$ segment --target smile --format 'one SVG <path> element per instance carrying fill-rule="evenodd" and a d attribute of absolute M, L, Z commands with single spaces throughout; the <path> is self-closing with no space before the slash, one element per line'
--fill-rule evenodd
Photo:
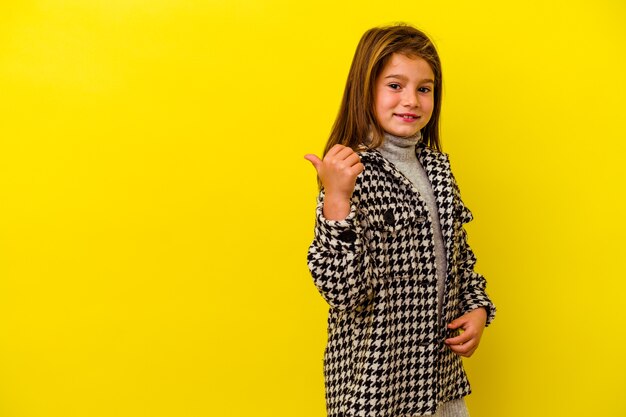
<path fill-rule="evenodd" d="M 416 120 L 420 118 L 421 117 L 413 114 L 394 114 L 395 117 L 398 117 L 404 120 L 405 121 L 412 121 Z"/>

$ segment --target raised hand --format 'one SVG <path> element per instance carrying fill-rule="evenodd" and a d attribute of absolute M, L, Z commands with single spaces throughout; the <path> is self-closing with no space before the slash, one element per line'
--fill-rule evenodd
<path fill-rule="evenodd" d="M 359 155 L 349 147 L 337 144 L 332 147 L 327 153 L 322 160 L 315 155 L 311 154 L 305 155 L 305 159 L 309 160 L 316 170 L 325 192 L 323 215 L 330 220 L 341 220 L 346 218 L 350 211 L 350 199 L 354 190 L 357 176 L 365 169 L 360 160 Z"/>

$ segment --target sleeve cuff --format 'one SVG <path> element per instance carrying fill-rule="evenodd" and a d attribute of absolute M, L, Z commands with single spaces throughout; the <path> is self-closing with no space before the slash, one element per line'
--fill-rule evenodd
<path fill-rule="evenodd" d="M 473 310 L 477 308 L 484 307 L 487 312 L 487 316 L 486 327 L 493 321 L 495 317 L 496 309 L 494 305 L 489 298 L 483 291 L 467 294 L 464 298 L 462 308 L 463 312 L 466 313 Z"/>
<path fill-rule="evenodd" d="M 324 217 L 323 212 L 323 199 L 320 199 L 316 211 L 316 238 L 320 246 L 333 251 L 357 251 L 361 246 L 362 242 L 359 230 L 356 207 L 351 203 L 350 212 L 346 218 L 342 220 L 329 220 Z"/>

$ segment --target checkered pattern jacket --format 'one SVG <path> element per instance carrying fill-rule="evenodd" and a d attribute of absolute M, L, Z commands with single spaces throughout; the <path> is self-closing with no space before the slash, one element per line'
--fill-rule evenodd
<path fill-rule="evenodd" d="M 472 219 L 472 214 L 461 201 L 459 190 L 451 171 L 447 155 L 418 144 L 416 152 L 431 182 L 438 207 L 448 264 L 441 322 L 437 319 L 437 285 L 432 223 L 426 204 L 410 181 L 375 150 L 367 150 L 360 154 L 365 170 L 358 178 L 351 202 L 351 211 L 347 218 L 339 221 L 327 220 L 322 213 L 324 193 L 320 193 L 314 240 L 308 251 L 308 265 L 317 288 L 330 306 L 328 322 L 328 341 L 324 356 L 324 368 L 328 417 L 409 417 L 433 414 L 439 403 L 470 394 L 470 387 L 460 358 L 446 347 L 442 340 L 457 335 L 446 328 L 446 324 L 465 313 L 482 306 L 488 310 L 488 325 L 494 318 L 495 308 L 485 292 L 485 278 L 474 271 L 475 257 L 468 245 L 463 225 Z"/>

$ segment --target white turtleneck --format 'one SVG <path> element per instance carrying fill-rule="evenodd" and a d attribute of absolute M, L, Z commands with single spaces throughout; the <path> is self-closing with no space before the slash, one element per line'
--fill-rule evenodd
<path fill-rule="evenodd" d="M 385 139 L 380 147 L 377 148 L 381 155 L 395 166 L 415 187 L 419 195 L 424 201 L 428 210 L 433 228 L 436 267 L 438 298 L 438 316 L 440 322 L 443 298 L 445 278 L 447 269 L 446 252 L 442 235 L 437 205 L 431 184 L 424 169 L 417 158 L 415 149 L 417 144 L 421 139 L 421 131 L 415 135 L 410 137 L 397 137 L 385 132 Z"/>

